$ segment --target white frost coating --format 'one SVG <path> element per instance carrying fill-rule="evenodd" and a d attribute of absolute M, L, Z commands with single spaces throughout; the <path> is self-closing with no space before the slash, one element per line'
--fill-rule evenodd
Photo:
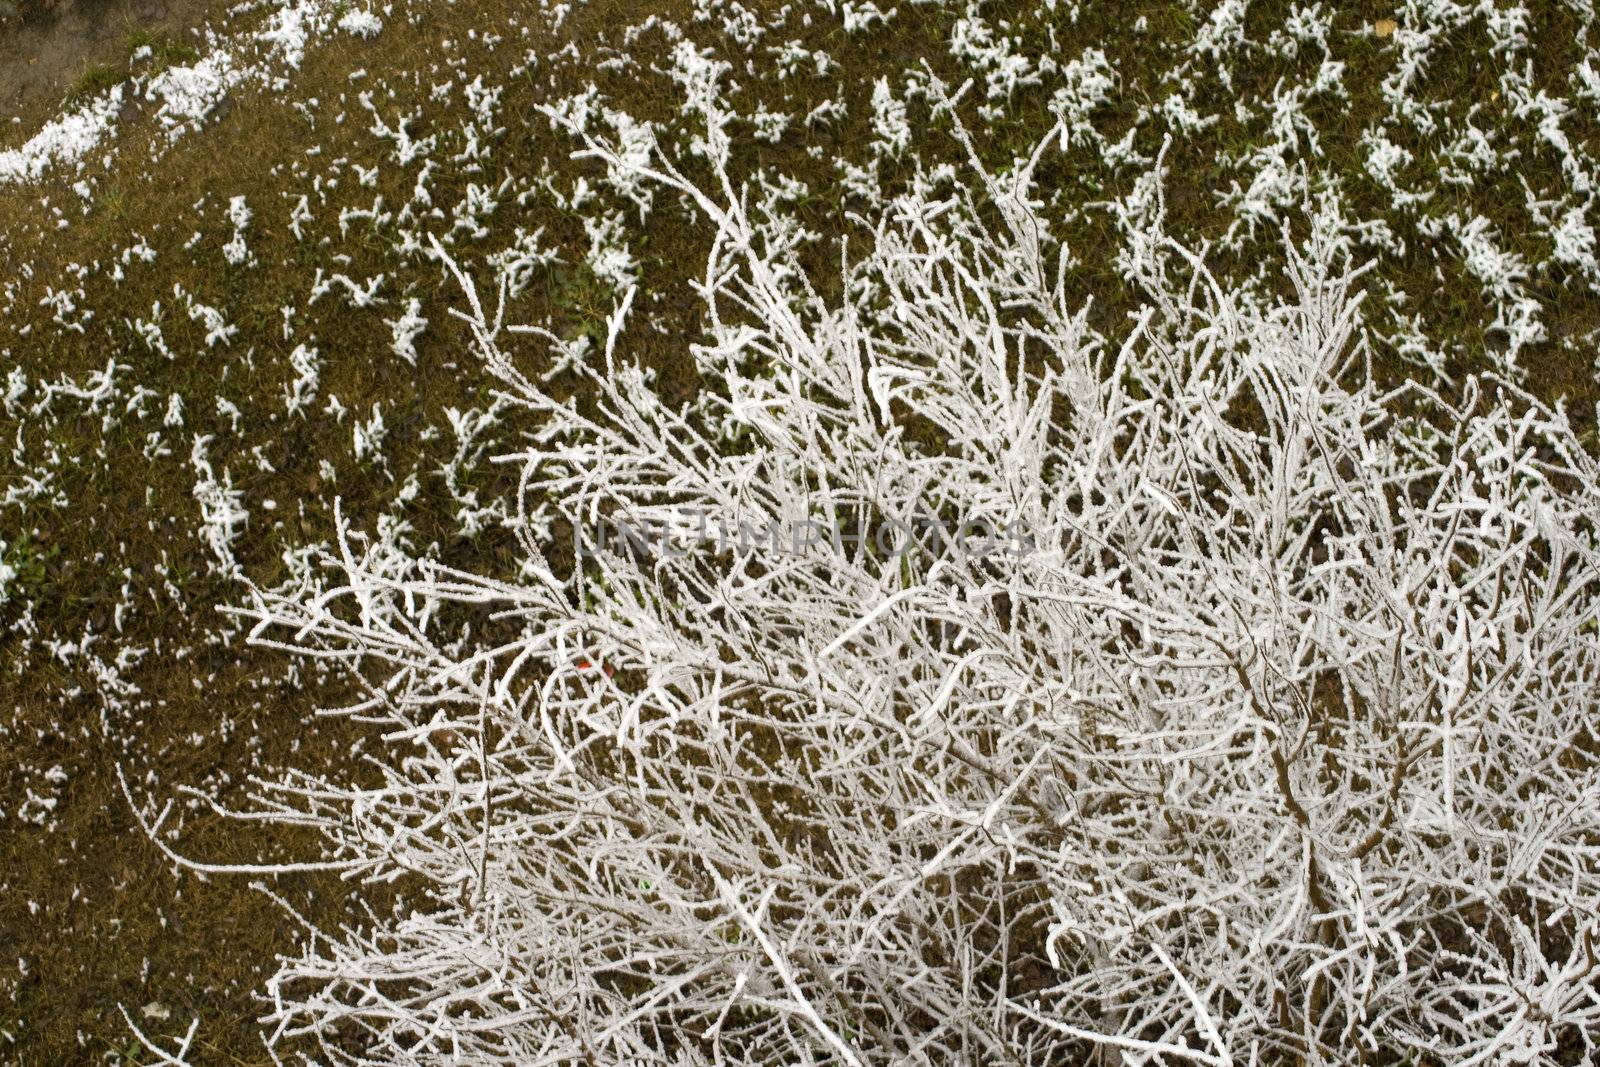
<path fill-rule="evenodd" d="M 1061 123 L 1063 149 L 1075 141 L 1096 142 L 1101 138 L 1090 122 L 1090 115 L 1107 100 L 1116 86 L 1116 73 L 1103 51 L 1089 47 L 1076 59 L 1063 66 L 1060 72 L 1061 87 L 1056 89 L 1051 100 L 1051 109 Z M 1172 99 L 1182 102 L 1176 93 Z M 1192 112 L 1179 111 L 1186 116 Z M 1170 113 L 1175 105 L 1168 105 Z M 1190 126 L 1199 120 L 1190 120 Z"/>
<path fill-rule="evenodd" d="M 231 265 L 241 265 L 251 258 L 245 234 L 253 215 L 243 195 L 230 198 L 228 216 L 234 228 L 233 236 L 223 249 L 224 256 Z"/>
<path fill-rule="evenodd" d="M 1596 235 L 1593 227 L 1588 224 L 1581 209 L 1573 208 L 1564 215 L 1560 224 L 1553 230 L 1554 246 L 1552 256 L 1558 262 L 1577 267 L 1593 275 L 1600 269 L 1596 262 Z"/>
<path fill-rule="evenodd" d="M 366 422 L 355 422 L 353 430 L 353 452 L 357 461 L 363 462 L 375 459 L 382 462 L 383 456 L 382 446 L 387 435 L 387 427 L 383 418 L 380 403 L 374 403 L 371 416 Z"/>
<path fill-rule="evenodd" d="M 146 96 L 160 101 L 156 118 L 170 130 L 201 121 L 224 99 L 230 89 L 243 80 L 247 72 L 236 66 L 233 57 L 223 51 L 208 56 L 191 66 L 174 67 L 163 71 L 150 80 L 146 89 Z"/>
<path fill-rule="evenodd" d="M 223 574 L 237 574 L 238 565 L 230 548 L 248 521 L 248 513 L 242 506 L 242 492 L 234 488 L 227 470 L 218 478 L 209 459 L 207 446 L 212 439 L 211 435 L 196 435 L 190 458 L 196 473 L 193 495 L 201 510 L 201 538 L 211 550 L 217 562 L 214 569 Z"/>
<path fill-rule="evenodd" d="M 426 330 L 429 320 L 420 314 L 421 303 L 419 299 L 409 298 L 403 314 L 399 319 L 385 321 L 392 329 L 391 350 L 410 365 L 415 366 L 417 358 L 415 341 Z"/>
<path fill-rule="evenodd" d="M 123 102 L 124 86 L 118 85 L 71 114 L 51 122 L 21 147 L 0 153 L 0 184 L 37 180 L 52 166 L 81 163 L 114 125 L 116 116 Z"/>
<path fill-rule="evenodd" d="M 285 4 L 268 18 L 265 30 L 232 38 L 229 43 L 190 65 L 170 67 L 149 78 L 135 77 L 131 82 L 115 86 L 72 113 L 53 120 L 23 146 L 0 153 L 0 185 L 37 179 L 56 165 L 78 164 L 112 132 L 125 98 L 143 99 L 157 104 L 156 116 L 173 140 L 211 114 L 233 89 L 246 81 L 265 82 L 275 60 L 298 69 L 310 41 L 328 31 L 332 5 L 326 0 L 306 0 Z M 339 24 L 349 32 L 370 37 L 381 29 L 381 21 L 371 13 L 351 12 Z"/>
<path fill-rule="evenodd" d="M 1381 186 L 1391 191 L 1398 191 L 1395 181 L 1396 172 L 1411 163 L 1415 157 L 1410 151 L 1392 142 L 1381 129 L 1370 129 L 1363 134 L 1362 143 L 1366 150 L 1365 169 Z"/>
<path fill-rule="evenodd" d="M 9 546 L 5 540 L 0 539 L 0 606 L 4 605 L 8 599 L 10 586 L 16 575 L 16 569 L 8 563 Z"/>
<path fill-rule="evenodd" d="M 364 38 L 373 38 L 381 32 L 383 24 L 381 19 L 371 11 L 351 10 L 342 17 L 338 24 L 339 28 L 347 33 Z"/>
<path fill-rule="evenodd" d="M 620 215 L 612 213 L 598 218 L 584 217 L 582 221 L 590 241 L 590 247 L 585 261 L 592 273 L 618 292 L 623 292 L 634 284 L 638 276 L 639 263 L 629 247 L 626 237 L 627 230 Z"/>
<path fill-rule="evenodd" d="M 608 166 L 606 182 L 618 192 L 638 206 L 641 222 L 647 217 L 651 204 L 649 184 L 639 178 L 638 171 L 650 158 L 656 142 L 653 123 L 639 122 L 625 112 L 606 109 L 603 117 L 615 132 L 617 141 L 627 166 Z"/>
<path fill-rule="evenodd" d="M 627 296 L 611 320 L 604 361 L 579 361 L 592 413 L 528 380 L 503 344 L 505 311 L 436 245 L 461 287 L 474 346 L 536 436 L 507 460 L 521 474 L 505 505 L 527 537 L 525 578 L 512 584 L 446 567 L 347 526 L 298 587 L 253 591 L 252 640 L 342 664 L 371 688 L 348 712 L 372 721 L 385 788 L 295 773 L 261 799 L 263 819 L 316 827 L 350 878 L 414 879 L 416 904 L 370 929 L 330 931 L 278 965 L 267 1029 L 329 1047 L 354 1024 L 370 1034 L 374 1062 L 814 1063 L 1088 1063 L 1346 1063 L 1343 1048 L 1454 1063 L 1544 1062 L 1555 1048 L 1595 1055 L 1594 940 L 1600 936 L 1600 787 L 1590 758 L 1600 657 L 1591 600 L 1600 583 L 1600 470 L 1563 414 L 1493 377 L 1468 377 L 1450 397 L 1412 391 L 1426 417 L 1400 417 L 1359 369 L 1371 358 L 1357 271 L 1321 227 L 1289 247 L 1280 300 L 1228 285 L 1163 233 L 1159 210 L 1125 204 L 1132 317 L 1102 335 L 1064 282 L 1067 253 L 1032 200 L 1030 161 L 999 178 L 975 160 L 949 196 L 913 193 L 877 207 L 862 258 L 845 264 L 839 299 L 795 295 L 796 254 L 761 239 L 749 197 L 728 179 L 726 142 L 708 133 L 713 193 L 656 159 L 654 179 L 697 205 L 714 240 L 703 276 L 706 340 L 692 347 L 706 397 L 743 441 L 731 450 L 612 350 L 624 335 Z M 827 533 L 922 520 L 1024 529 L 981 554 L 946 535 L 827 544 Z M 785 523 L 784 544 L 739 551 L 658 531 L 696 526 Z M 540 529 L 587 529 L 569 573 L 546 570 Z M 1476 229 L 1481 276 L 1517 272 Z M 928 425 L 940 447 L 922 447 L 891 416 L 896 407 Z M 623 517 L 644 545 L 604 538 L 598 515 Z M 599 162 L 627 166 L 618 143 L 589 146 Z"/>
<path fill-rule="evenodd" d="M 320 382 L 320 371 L 321 363 L 318 349 L 301 343 L 290 354 L 290 364 L 296 375 L 285 391 L 285 404 L 287 412 L 292 415 L 309 406 L 316 396 Z"/>
<path fill-rule="evenodd" d="M 256 35 L 258 40 L 272 47 L 290 67 L 298 69 L 303 59 L 306 46 L 313 35 L 321 30 L 326 21 L 325 11 L 329 5 L 318 0 L 304 2 L 283 7 L 271 17 L 266 28 Z"/>
<path fill-rule="evenodd" d="M 872 127 L 875 136 L 873 147 L 874 153 L 881 153 L 890 157 L 899 157 L 910 145 L 911 131 L 904 102 L 896 98 L 887 77 L 876 80 L 872 97 L 873 112 Z"/>
<path fill-rule="evenodd" d="M 225 317 L 219 309 L 196 300 L 192 295 L 182 291 L 181 286 L 175 286 L 175 294 L 186 301 L 190 321 L 201 323 L 206 331 L 204 342 L 207 348 L 213 348 L 220 343 L 226 347 L 238 332 L 238 327 L 228 323 Z"/>
<path fill-rule="evenodd" d="M 13 366 L 7 375 L 5 392 L 0 397 L 0 405 L 3 405 L 7 415 L 16 415 L 21 409 L 20 401 L 28 390 L 27 376 L 20 366 Z M 0 349 L 0 357 L 10 357 L 10 349 Z"/>

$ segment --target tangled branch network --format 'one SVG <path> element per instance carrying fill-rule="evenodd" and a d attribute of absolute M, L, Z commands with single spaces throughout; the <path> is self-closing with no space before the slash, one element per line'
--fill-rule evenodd
<path fill-rule="evenodd" d="M 695 202 L 714 236 L 701 287 L 708 340 L 693 350 L 705 388 L 695 404 L 671 407 L 622 351 L 627 300 L 584 374 L 594 405 L 557 401 L 504 350 L 504 319 L 457 269 L 478 351 L 531 428 L 515 510 L 526 568 L 515 583 L 464 573 L 347 531 L 314 580 L 253 595 L 254 640 L 345 662 L 370 688 L 353 713 L 381 724 L 382 756 L 341 779 L 299 776 L 274 785 L 266 816 L 321 829 L 332 866 L 404 889 L 407 905 L 356 930 L 314 936 L 269 984 L 271 1041 L 337 1063 L 899 1064 L 1548 1062 L 1596 1055 L 1600 813 L 1597 743 L 1600 474 L 1561 412 L 1491 377 L 1444 396 L 1421 385 L 1384 395 L 1370 376 L 1355 269 L 1320 237 L 1291 247 L 1281 300 L 1230 289 L 1159 232 L 1142 241 L 1129 273 L 1138 308 L 1122 328 L 1095 327 L 1066 294 L 1071 259 L 1030 194 L 1032 164 L 1000 177 L 973 160 L 966 180 L 885 203 L 833 297 L 813 289 L 797 254 L 727 178 L 727 137 L 709 137 L 709 193 L 665 159 L 591 140 L 587 152 Z M 1030 551 L 976 554 L 935 541 L 887 554 L 868 536 L 737 549 L 689 534 L 708 517 L 720 528 L 806 521 L 849 533 L 915 517 L 1029 530 Z M 568 537 L 619 516 L 669 535 L 645 542 Z"/>

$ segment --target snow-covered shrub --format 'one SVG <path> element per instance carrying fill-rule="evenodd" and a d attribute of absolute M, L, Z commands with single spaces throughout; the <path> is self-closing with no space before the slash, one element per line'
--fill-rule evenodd
<path fill-rule="evenodd" d="M 351 713 L 376 723 L 384 746 L 342 780 L 298 776 L 270 788 L 268 817 L 319 828 L 349 877 L 394 882 L 404 905 L 364 927 L 316 937 L 270 981 L 272 1040 L 311 1040 L 322 1062 L 489 1063 L 1228 1063 L 1400 1061 L 1505 1062 L 1594 1054 L 1600 875 L 1597 737 L 1600 474 L 1560 413 L 1496 380 L 1473 379 L 1459 395 L 1380 394 L 1368 378 L 1355 272 L 1320 240 L 1294 250 L 1282 300 L 1266 303 L 1219 286 L 1196 257 L 1154 238 L 1130 270 L 1140 310 L 1108 337 L 1064 296 L 1069 257 L 1028 197 L 1029 169 L 998 179 L 973 162 L 964 191 L 885 204 L 835 301 L 808 289 L 797 261 L 776 262 L 730 181 L 708 196 L 670 167 L 591 145 L 608 162 L 695 198 L 716 236 L 702 290 L 711 342 L 694 350 L 707 391 L 696 406 L 670 408 L 620 350 L 625 300 L 590 378 L 596 409 L 554 399 L 500 347 L 503 319 L 460 273 L 478 351 L 530 428 L 516 507 L 527 577 L 511 584 L 377 547 L 349 530 L 315 582 L 255 594 L 253 639 L 344 662 L 371 692 Z M 992 545 L 938 534 L 938 526 L 1007 532 Z"/>

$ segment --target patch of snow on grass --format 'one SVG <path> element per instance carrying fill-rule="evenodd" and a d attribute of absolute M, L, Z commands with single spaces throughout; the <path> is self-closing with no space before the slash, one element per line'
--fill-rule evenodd
<path fill-rule="evenodd" d="M 0 153 L 0 184 L 37 180 L 52 166 L 60 164 L 80 164 L 87 154 L 94 149 L 112 126 L 123 101 L 124 86 L 118 85 L 71 114 L 59 118 L 47 125 L 20 148 Z"/>
<path fill-rule="evenodd" d="M 376 36 L 381 32 L 383 24 L 381 19 L 370 11 L 351 10 L 342 17 L 338 24 L 339 28 L 349 34 L 369 39 Z"/>
<path fill-rule="evenodd" d="M 157 114 L 158 120 L 171 131 L 202 121 L 222 101 L 230 89 L 244 78 L 244 72 L 235 65 L 233 57 L 224 52 L 217 52 L 190 66 L 173 67 L 163 71 L 149 81 L 146 95 L 161 101 Z"/>

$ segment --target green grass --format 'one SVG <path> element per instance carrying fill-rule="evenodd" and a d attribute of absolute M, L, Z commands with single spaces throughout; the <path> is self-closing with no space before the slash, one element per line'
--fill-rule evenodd
<path fill-rule="evenodd" d="M 148 64 L 150 73 L 158 74 L 171 67 L 190 64 L 200 57 L 195 48 L 181 41 L 176 40 L 167 32 L 141 27 L 129 32 L 124 41 L 131 60 L 142 49 L 149 49 Z"/>
<path fill-rule="evenodd" d="M 176 39 L 164 31 L 143 27 L 129 30 L 124 39 L 125 57 L 115 62 L 86 62 L 63 98 L 63 107 L 74 107 L 127 81 L 135 71 L 155 76 L 172 67 L 190 64 L 199 58 L 199 53 L 194 47 Z"/>
<path fill-rule="evenodd" d="M 108 90 L 121 83 L 127 78 L 128 72 L 126 68 L 103 63 L 87 63 L 67 93 L 64 106 L 76 106 L 97 95 Z"/>

